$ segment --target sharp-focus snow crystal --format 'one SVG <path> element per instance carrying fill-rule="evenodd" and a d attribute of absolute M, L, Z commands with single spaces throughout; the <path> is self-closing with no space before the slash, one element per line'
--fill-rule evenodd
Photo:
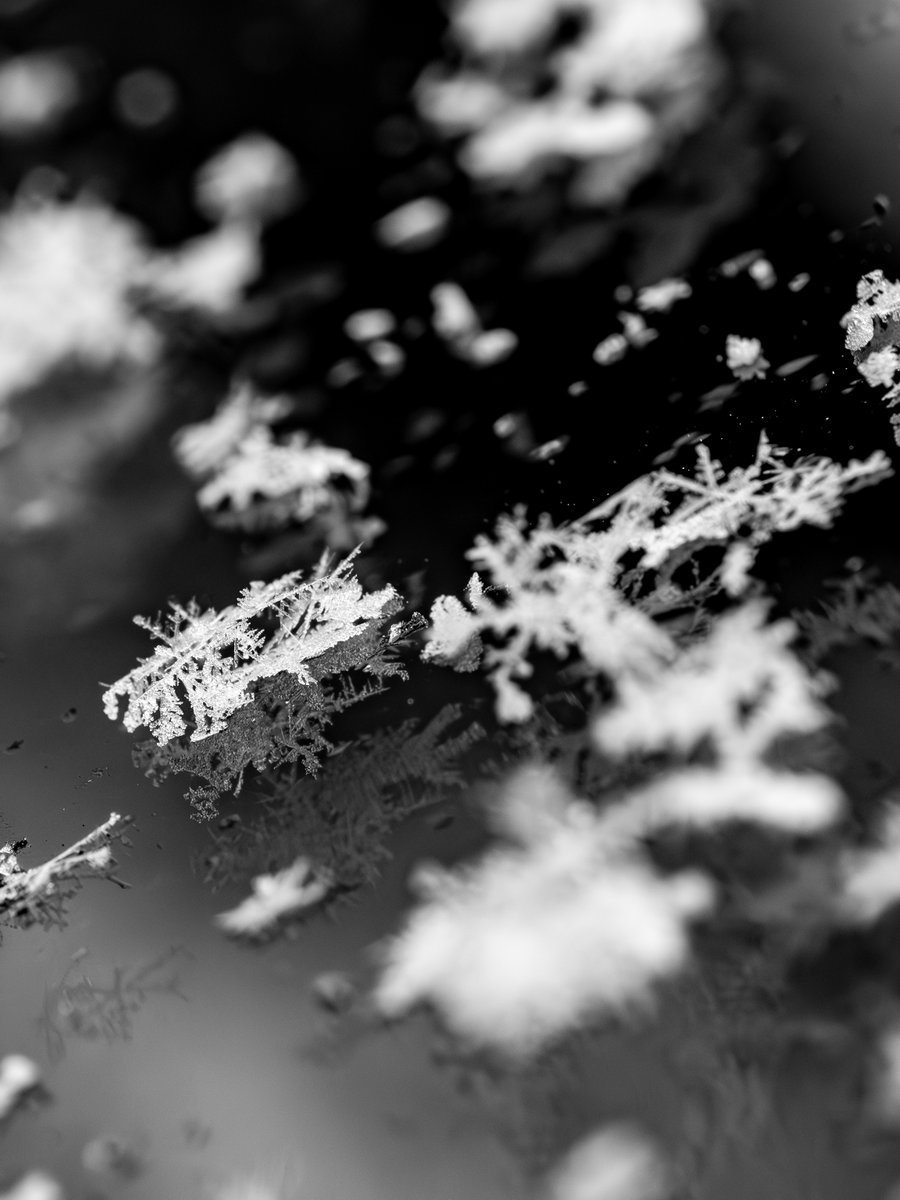
<path fill-rule="evenodd" d="M 227 717 L 251 701 L 253 683 L 286 671 L 301 683 L 309 681 L 308 661 L 356 635 L 398 598 L 391 586 L 367 594 L 353 574 L 352 555 L 330 571 L 325 557 L 307 580 L 302 571 L 291 572 L 269 583 L 254 582 L 242 591 L 236 603 L 219 610 L 203 610 L 193 601 L 186 607 L 172 602 L 169 619 L 153 621 L 139 617 L 134 620 L 162 643 L 151 656 L 106 690 L 102 699 L 107 717 L 118 720 L 120 699 L 126 699 L 124 725 L 130 732 L 145 725 L 161 745 L 188 732 L 190 719 L 192 742 L 224 729 Z M 265 620 L 278 622 L 269 633 L 262 628 Z"/>

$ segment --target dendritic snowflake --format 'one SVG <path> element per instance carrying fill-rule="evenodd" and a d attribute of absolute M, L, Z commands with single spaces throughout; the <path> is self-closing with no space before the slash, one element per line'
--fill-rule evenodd
<path fill-rule="evenodd" d="M 309 663 L 329 650 L 359 636 L 398 605 L 399 596 L 390 585 L 368 594 L 353 574 L 353 554 L 331 570 L 325 557 L 307 580 L 302 571 L 292 572 L 269 583 L 251 583 L 231 606 L 203 611 L 193 600 L 186 607 L 175 603 L 167 621 L 134 620 L 162 643 L 150 657 L 105 691 L 103 701 L 107 717 L 118 720 L 120 700 L 127 701 L 123 721 L 129 732 L 146 725 L 160 745 L 189 732 L 191 741 L 199 741 L 225 729 L 226 719 L 252 701 L 254 685 L 285 672 L 301 684 L 314 682 Z"/>
<path fill-rule="evenodd" d="M 841 508 L 846 493 L 884 479 L 892 471 L 887 456 L 880 452 L 844 466 L 822 457 L 801 458 L 789 465 L 786 450 L 774 446 L 762 435 L 753 464 L 727 472 L 703 444 L 697 447 L 697 463 L 693 476 L 662 469 L 640 478 L 575 522 L 556 527 L 545 518 L 529 529 L 522 512 L 499 520 L 493 539 L 481 535 L 468 556 L 478 571 L 468 586 L 465 604 L 451 595 L 438 598 L 431 611 L 432 626 L 423 657 L 470 671 L 481 660 L 483 639 L 491 638 L 483 659 L 497 693 L 497 710 L 501 720 L 526 720 L 533 712 L 533 702 L 517 681 L 531 675 L 530 652 L 545 649 L 562 658 L 574 650 L 589 667 L 613 677 L 646 670 L 671 656 L 674 645 L 660 618 L 704 600 L 717 590 L 740 596 L 752 582 L 749 573 L 758 549 L 775 534 L 809 524 L 827 528 Z M 724 552 L 720 562 L 688 586 L 675 582 L 674 574 L 700 547 L 719 546 Z"/>
<path fill-rule="evenodd" d="M 64 924 L 66 903 L 80 887 L 83 880 L 94 877 L 111 879 L 123 886 L 127 886 L 112 875 L 116 866 L 111 847 L 114 842 L 127 843 L 124 832 L 131 819 L 112 812 L 107 820 L 73 845 L 36 867 L 24 868 L 19 865 L 16 850 L 11 844 L 0 846 L 0 924 L 23 929 L 37 924 L 45 928 Z"/>

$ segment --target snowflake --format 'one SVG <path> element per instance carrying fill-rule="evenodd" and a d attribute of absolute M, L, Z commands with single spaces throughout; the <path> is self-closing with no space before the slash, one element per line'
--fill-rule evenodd
<path fill-rule="evenodd" d="M 450 8 L 450 38 L 457 60 L 453 67 L 431 67 L 419 81 L 415 95 L 421 114 L 446 135 L 459 140 L 461 166 L 478 181 L 490 185 L 527 187 L 556 170 L 561 159 L 576 165 L 569 191 L 583 206 L 617 202 L 654 167 L 671 137 L 681 138 L 704 120 L 715 73 L 706 6 L 701 0 L 591 0 L 578 8 L 579 28 L 563 47 L 554 42 L 561 21 L 572 15 L 570 6 L 559 0 L 457 0 Z M 553 85 L 538 92 L 540 83 L 549 79 Z"/>
<path fill-rule="evenodd" d="M 38 924 L 45 927 L 63 924 L 65 903 L 86 878 L 98 877 L 111 879 L 125 887 L 112 873 L 116 866 L 110 844 L 115 840 L 125 841 L 123 833 L 131 819 L 112 812 L 107 820 L 73 845 L 38 866 L 31 868 L 20 868 L 14 846 L 7 844 L 0 848 L 0 923 L 23 928 Z"/>
<path fill-rule="evenodd" d="M 227 933 L 251 937 L 257 937 L 269 931 L 285 917 L 293 916 L 318 904 L 327 896 L 333 885 L 333 879 L 326 870 L 314 867 L 305 857 L 300 857 L 289 867 L 274 874 L 257 876 L 252 882 L 252 894 L 233 909 L 218 915 L 215 919 L 217 925 Z"/>
<path fill-rule="evenodd" d="M 217 152 L 198 172 L 195 188 L 197 205 L 206 216 L 218 223 L 246 222 L 257 223 L 285 215 L 300 203 L 302 187 L 296 164 L 290 154 L 270 137 L 260 133 L 248 133 Z"/>
<path fill-rule="evenodd" d="M 221 469 L 231 457 L 239 451 L 244 439 L 254 431 L 285 415 L 290 410 L 290 400 L 283 396 L 267 397 L 256 391 L 251 384 L 240 382 L 234 386 L 209 419 L 182 427 L 173 437 L 173 451 L 177 460 L 186 472 L 197 480 L 207 479 Z"/>
<path fill-rule="evenodd" d="M 581 1138 L 551 1170 L 546 1194 L 549 1200 L 665 1200 L 673 1194 L 672 1181 L 667 1176 L 666 1164 L 659 1150 L 640 1130 L 624 1122 L 605 1126 Z"/>
<path fill-rule="evenodd" d="M 249 529 L 270 528 L 307 521 L 317 513 L 332 507 L 340 496 L 350 511 L 360 511 L 367 503 L 370 495 L 368 466 L 343 449 L 312 441 L 305 432 L 296 432 L 278 443 L 268 427 L 256 426 L 246 433 L 239 446 L 216 472 L 198 489 L 198 503 L 213 523 Z"/>
<path fill-rule="evenodd" d="M 757 378 L 763 379 L 770 364 L 763 355 L 760 341 L 755 338 L 747 338 L 729 334 L 726 340 L 726 365 L 738 379 L 745 381 Z"/>
<path fill-rule="evenodd" d="M 641 312 L 666 312 L 678 301 L 688 298 L 692 295 L 692 287 L 682 278 L 670 278 L 661 280 L 654 284 L 641 288 L 636 299 L 636 305 Z"/>
<path fill-rule="evenodd" d="M 213 315 L 220 315 L 233 309 L 242 297 L 247 286 L 257 278 L 263 262 L 257 230 L 244 224 L 232 222 L 187 242 L 171 253 L 159 254 L 148 262 L 140 279 L 140 285 L 156 303 Z"/>
<path fill-rule="evenodd" d="M 89 198 L 61 204 L 20 199 L 0 220 L 0 399 L 38 383 L 47 373 L 71 361 L 105 369 L 124 363 L 152 363 L 159 350 L 159 338 L 145 319 L 137 314 L 131 299 L 132 289 L 144 270 L 148 254 L 138 225 Z"/>
<path fill-rule="evenodd" d="M 421 900 L 402 930 L 386 948 L 384 968 L 374 994 L 375 1005 L 386 1017 L 398 1016 L 420 1003 L 431 1003 L 453 1031 L 469 1041 L 517 1055 L 534 1054 L 566 1029 L 598 1013 L 620 1015 L 649 1003 L 653 983 L 683 967 L 689 954 L 687 923 L 708 910 L 713 894 L 706 880 L 692 871 L 663 877 L 638 855 L 611 844 L 591 807 L 569 800 L 545 769 L 524 770 L 507 783 L 498 808 L 511 838 L 475 864 L 452 872 L 433 866 L 418 868 L 413 885 Z"/>
<path fill-rule="evenodd" d="M 324 652 L 359 635 L 399 599 L 391 586 L 367 594 L 352 573 L 353 554 L 330 571 L 324 556 L 309 579 L 304 580 L 302 571 L 291 572 L 269 583 L 254 582 L 242 591 L 236 603 L 219 610 L 203 610 L 193 601 L 186 607 L 174 602 L 168 622 L 134 619 L 162 643 L 151 656 L 105 691 L 103 699 L 106 716 L 117 720 L 121 697 L 127 700 L 124 723 L 129 732 L 146 725 L 160 745 L 186 734 L 191 723 L 191 741 L 199 741 L 225 729 L 226 718 L 251 702 L 255 683 L 285 671 L 301 683 L 312 682 L 308 664 Z M 264 622 L 275 626 L 267 633 Z"/>
<path fill-rule="evenodd" d="M 734 596 L 750 583 L 749 571 L 759 547 L 775 533 L 808 524 L 827 527 L 840 509 L 845 493 L 878 481 L 890 473 L 889 459 L 879 452 L 843 467 L 825 458 L 804 458 L 788 466 L 785 450 L 771 445 L 763 434 L 753 464 L 727 473 L 703 444 L 697 447 L 697 465 L 693 477 L 661 469 L 637 480 L 575 522 L 555 527 L 545 518 L 529 530 L 522 512 L 499 520 L 493 539 L 481 535 L 468 556 L 478 572 L 470 583 L 465 604 L 453 597 L 439 597 L 431 611 L 432 626 L 423 657 L 470 671 L 480 660 L 483 640 L 491 638 L 483 658 L 497 693 L 497 713 L 504 721 L 525 721 L 533 712 L 533 702 L 517 681 L 531 675 L 530 651 L 548 650 L 561 659 L 576 650 L 585 664 L 612 677 L 645 672 L 671 657 L 675 645 L 658 618 L 723 588 Z M 697 548 L 713 544 L 726 548 L 721 565 L 688 590 L 673 583 L 672 572 Z M 649 572 L 655 573 L 655 587 L 645 588 L 638 603 L 627 598 L 646 582 Z M 626 571 L 625 560 L 630 554 L 639 560 Z M 745 531 L 741 541 L 733 541 L 739 528 Z"/>

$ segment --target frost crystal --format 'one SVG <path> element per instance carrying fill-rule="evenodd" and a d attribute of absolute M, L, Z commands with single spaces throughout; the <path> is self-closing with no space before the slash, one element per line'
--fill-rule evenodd
<path fill-rule="evenodd" d="M 112 812 L 105 822 L 76 843 L 42 864 L 32 868 L 20 868 L 15 850 L 11 844 L 0 846 L 0 924 L 23 928 L 38 924 L 45 927 L 64 924 L 65 904 L 86 878 L 98 877 L 114 879 L 112 872 L 116 866 L 110 847 L 114 840 L 123 840 L 123 831 L 131 819 Z"/>
<path fill-rule="evenodd" d="M 305 433 L 297 432 L 277 443 L 270 429 L 257 427 L 245 436 L 240 446 L 223 465 L 197 492 L 198 502 L 213 524 L 231 525 L 247 529 L 271 528 L 305 521 L 334 504 L 339 494 L 351 511 L 360 511 L 369 500 L 369 468 L 346 450 L 311 441 Z M 338 491 L 336 484 L 347 485 L 347 490 Z"/>
<path fill-rule="evenodd" d="M 482 535 L 468 556 L 480 573 L 465 605 L 455 598 L 440 597 L 432 608 L 432 627 L 424 658 L 469 670 L 478 662 L 482 640 L 491 639 L 484 660 L 497 693 L 497 712 L 503 721 L 527 720 L 533 704 L 517 681 L 531 675 L 530 652 L 544 649 L 561 658 L 575 650 L 589 667 L 613 677 L 647 671 L 671 657 L 674 643 L 656 618 L 723 587 L 735 596 L 747 585 L 756 551 L 775 533 L 808 524 L 827 527 L 840 509 L 845 493 L 878 481 L 890 473 L 890 462 L 882 452 L 844 466 L 825 458 L 805 458 L 788 466 L 785 450 L 772 446 L 763 434 L 752 465 L 726 472 L 703 445 L 697 446 L 697 465 L 693 476 L 662 469 L 637 480 L 575 522 L 554 528 L 546 518 L 529 530 L 522 512 L 499 521 L 493 540 Z M 701 545 L 740 546 L 740 551 L 727 551 L 720 566 L 687 591 L 673 583 L 672 570 Z M 627 593 L 654 572 L 656 584 L 633 603 Z M 626 570 L 625 558 L 637 554 L 638 564 Z M 732 541 L 740 528 L 745 533 L 739 544 Z"/>
<path fill-rule="evenodd" d="M 763 379 L 770 364 L 763 355 L 760 341 L 755 338 L 747 338 L 729 334 L 726 340 L 726 365 L 738 379 L 746 381 L 756 378 Z"/>
<path fill-rule="evenodd" d="M 129 732 L 146 725 L 160 745 L 191 731 L 191 741 L 201 740 L 224 729 L 227 717 L 251 702 L 255 683 L 285 671 L 301 683 L 310 682 L 309 661 L 363 632 L 368 622 L 378 619 L 399 597 L 391 586 L 367 594 L 353 574 L 352 555 L 330 571 L 325 557 L 306 581 L 299 570 L 268 583 L 254 582 L 244 589 L 234 605 L 203 611 L 193 600 L 187 607 L 174 603 L 168 621 L 134 620 L 162 643 L 151 656 L 105 691 L 103 699 L 106 716 L 118 720 L 120 699 L 127 699 L 124 723 Z"/>
<path fill-rule="evenodd" d="M 272 929 L 283 918 L 295 915 L 321 902 L 332 888 L 333 880 L 328 872 L 313 866 L 306 858 L 300 857 L 289 867 L 275 874 L 258 876 L 252 882 L 252 894 L 233 909 L 218 915 L 215 919 L 217 925 L 229 934 L 257 937 Z"/>
<path fill-rule="evenodd" d="M 841 321 L 846 330 L 845 345 L 852 353 L 858 371 L 870 387 L 884 386 L 887 390 L 884 398 L 893 409 L 900 401 L 900 303 L 900 283 L 888 281 L 881 270 L 875 270 L 862 277 L 857 286 L 857 301 Z M 900 444 L 900 416 L 896 413 L 891 417 L 895 440 Z"/>

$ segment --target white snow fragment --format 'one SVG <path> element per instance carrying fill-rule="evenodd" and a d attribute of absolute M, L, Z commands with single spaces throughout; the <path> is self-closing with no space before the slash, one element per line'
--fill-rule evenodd
<path fill-rule="evenodd" d="M 638 313 L 623 311 L 618 314 L 619 319 L 622 324 L 624 336 L 630 345 L 639 349 L 647 345 L 658 337 L 658 330 L 648 326 L 643 316 Z"/>
<path fill-rule="evenodd" d="M 0 1121 L 7 1119 L 28 1093 L 34 1089 L 41 1082 L 41 1070 L 34 1061 L 21 1054 L 10 1054 L 0 1060 Z"/>
<path fill-rule="evenodd" d="M 196 178 L 195 191 L 197 206 L 208 218 L 217 223 L 248 222 L 255 224 L 283 216 L 297 206 L 302 197 L 302 186 L 297 166 L 293 158 L 281 145 L 265 134 L 254 132 L 244 135 L 220 150 L 200 168 Z"/>
<path fill-rule="evenodd" d="M 807 286 L 811 278 L 810 274 L 806 272 L 800 272 L 791 279 L 788 283 L 788 287 L 791 292 L 796 293 L 800 291 Z"/>
<path fill-rule="evenodd" d="M 434 310 L 432 321 L 433 327 L 438 336 L 447 341 L 467 341 L 481 331 L 481 324 L 476 311 L 468 296 L 461 286 L 453 282 L 442 282 L 433 287 L 430 294 Z"/>
<path fill-rule="evenodd" d="M 348 490 L 341 493 L 349 511 L 360 511 L 369 500 L 369 467 L 343 449 L 312 441 L 305 432 L 299 431 L 277 442 L 269 426 L 260 424 L 246 431 L 238 446 L 205 481 L 197 492 L 198 504 L 212 523 L 251 529 L 303 523 L 319 512 L 332 506 L 337 498 L 336 483 L 347 485 Z"/>
<path fill-rule="evenodd" d="M 602 340 L 595 348 L 592 355 L 594 361 L 603 366 L 620 361 L 628 351 L 629 344 L 625 336 L 620 333 L 614 333 Z"/>
<path fill-rule="evenodd" d="M 776 738 L 788 733 L 810 733 L 825 726 L 831 718 L 821 698 L 832 682 L 825 676 L 811 674 L 789 648 L 797 629 L 791 621 L 766 622 L 767 605 L 751 600 L 717 618 L 706 638 L 688 645 L 676 658 L 660 661 L 654 670 L 619 678 L 614 704 L 596 720 L 594 731 L 598 743 L 606 752 L 621 756 L 640 751 L 671 749 L 687 755 L 701 743 L 710 745 L 720 761 L 744 765 L 759 762 Z"/>
<path fill-rule="evenodd" d="M 847 920 L 853 923 L 862 924 L 874 921 L 900 900 L 900 809 L 892 807 L 887 810 L 879 831 L 877 843 L 865 849 L 847 852 L 844 857 L 841 869 L 842 883 L 839 896 L 839 905 Z"/>
<path fill-rule="evenodd" d="M 0 399 L 39 382 L 47 373 L 70 362 L 105 369 L 121 363 L 147 365 L 156 359 L 161 343 L 153 327 L 136 312 L 130 293 L 144 272 L 148 252 L 138 225 L 95 201 L 84 198 L 66 204 L 18 199 L 0 221 Z"/>
<path fill-rule="evenodd" d="M 473 365 L 479 367 L 487 367 L 504 361 L 514 353 L 518 346 L 518 337 L 513 331 L 503 328 L 495 328 L 475 334 L 466 344 L 462 356 Z"/>
<path fill-rule="evenodd" d="M 235 908 L 215 916 L 215 923 L 228 934 L 256 937 L 272 928 L 281 918 L 294 915 L 319 903 L 326 897 L 333 885 L 333 878 L 329 872 L 312 864 L 308 858 L 300 856 L 290 867 L 273 874 L 265 874 L 252 879 L 252 894 Z"/>
<path fill-rule="evenodd" d="M 579 1140 L 552 1169 L 546 1182 L 548 1200 L 670 1200 L 672 1181 L 659 1150 L 640 1130 L 629 1124 L 617 1123 L 601 1128 Z"/>
<path fill-rule="evenodd" d="M 222 314 L 232 310 L 241 298 L 247 286 L 257 278 L 263 264 L 257 226 L 246 223 L 231 222 L 222 225 L 209 233 L 190 240 L 173 252 L 159 255 L 148 263 L 141 280 L 148 290 L 162 300 L 184 309 L 194 309 L 212 314 Z"/>
<path fill-rule="evenodd" d="M 492 1047 L 513 1055 L 532 1054 L 568 1028 L 599 1014 L 621 1015 L 651 1002 L 654 984 L 684 966 L 689 951 L 688 922 L 709 910 L 713 892 L 707 880 L 692 871 L 663 877 L 638 857 L 615 852 L 590 806 L 572 802 L 560 812 L 553 798 L 542 820 L 535 814 L 530 826 L 542 833 L 532 839 L 528 826 L 516 818 L 524 842 L 495 848 L 475 864 L 450 872 L 438 867 L 418 869 L 413 885 L 422 899 L 402 931 L 386 948 L 384 969 L 373 996 L 377 1008 L 387 1017 L 399 1016 L 420 1003 L 431 1004 L 453 1031 L 475 1045 Z M 509 793 L 518 785 L 515 777 L 506 784 Z"/>
<path fill-rule="evenodd" d="M 0 133 L 6 136 L 26 138 L 49 131 L 56 127 L 81 98 L 81 79 L 72 57 L 61 52 L 37 51 L 8 58 L 0 64 Z"/>
<path fill-rule="evenodd" d="M 777 283 L 777 277 L 773 266 L 767 258 L 759 257 L 748 266 L 748 273 L 761 290 L 770 290 Z"/>
<path fill-rule="evenodd" d="M 394 342 L 386 339 L 376 339 L 367 346 L 367 351 L 373 362 L 382 373 L 389 377 L 397 376 L 404 370 L 406 363 L 406 355 L 401 346 Z"/>
<path fill-rule="evenodd" d="M 569 443 L 570 439 L 568 435 L 561 435 L 561 436 L 551 439 L 532 449 L 529 453 L 529 458 L 533 461 L 550 461 L 563 452 Z"/>
<path fill-rule="evenodd" d="M 0 1200 L 65 1200 L 65 1194 L 60 1184 L 48 1174 L 41 1170 L 31 1170 L 14 1184 L 10 1190 L 6 1191 L 0 1196 Z"/>
<path fill-rule="evenodd" d="M 186 472 L 195 479 L 202 480 L 216 473 L 234 455 L 239 451 L 245 439 L 254 430 L 276 421 L 290 411 L 291 402 L 287 396 L 268 396 L 260 393 L 251 385 L 237 381 L 209 419 L 182 427 L 173 436 L 172 445 L 175 458 Z"/>
<path fill-rule="evenodd" d="M 667 312 L 676 302 L 689 298 L 692 294 L 692 289 L 685 279 L 678 278 L 667 278 L 642 288 L 638 292 L 635 303 L 640 312 Z"/>
<path fill-rule="evenodd" d="M 386 338 L 392 334 L 396 327 L 396 320 L 393 313 L 383 308 L 357 310 L 345 319 L 343 327 L 346 334 L 353 341 L 364 343 Z"/>
<path fill-rule="evenodd" d="M 406 203 L 381 218 L 375 225 L 375 237 L 379 243 L 389 249 L 410 252 L 426 249 L 434 245 L 442 239 L 450 223 L 451 211 L 445 202 L 435 197 L 427 196 Z"/>
<path fill-rule="evenodd" d="M 743 252 L 719 264 L 719 273 L 727 278 L 735 278 L 742 272 L 749 269 L 752 264 L 764 254 L 760 249 L 755 249 Z"/>
<path fill-rule="evenodd" d="M 484 126 L 497 117 L 508 106 L 507 92 L 499 83 L 473 70 L 463 70 L 455 75 L 448 75 L 430 67 L 419 79 L 415 88 L 416 104 L 422 117 L 440 127 L 447 136 L 463 134 Z"/>
<path fill-rule="evenodd" d="M 769 364 L 763 355 L 761 343 L 757 338 L 749 338 L 731 334 L 726 337 L 726 365 L 736 378 L 746 381 L 757 378 L 764 378 Z"/>

